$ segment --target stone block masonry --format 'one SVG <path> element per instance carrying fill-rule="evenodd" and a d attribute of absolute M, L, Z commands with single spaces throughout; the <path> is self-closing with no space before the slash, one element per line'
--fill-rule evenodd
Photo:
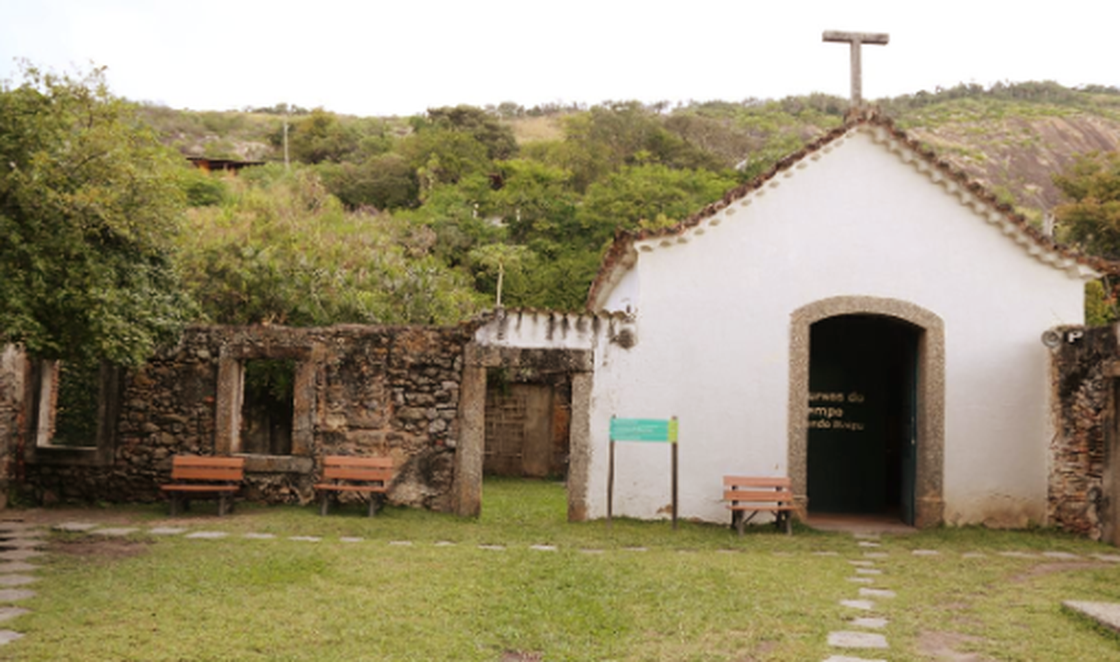
<path fill-rule="evenodd" d="M 72 501 L 142 502 L 160 500 L 158 485 L 167 481 L 173 454 L 240 455 L 246 457 L 246 477 L 241 497 L 267 503 L 308 503 L 313 497 L 312 485 L 318 472 L 317 458 L 329 454 L 375 454 L 392 456 L 399 473 L 389 496 L 389 502 L 444 511 L 450 510 L 454 460 L 459 433 L 458 413 L 465 348 L 477 327 L 466 324 L 454 327 L 402 327 L 342 326 L 326 328 L 242 327 L 191 327 L 176 346 L 160 353 L 140 369 L 122 373 L 114 416 L 113 434 L 98 443 L 108 448 L 82 450 L 41 447 L 27 448 L 22 475 L 14 478 L 25 496 L 36 503 Z M 241 453 L 242 413 L 246 362 L 259 359 L 284 359 L 294 362 L 290 455 L 266 455 Z"/>
<path fill-rule="evenodd" d="M 1114 384 L 1118 375 L 1116 368 L 1120 355 L 1115 327 L 1060 327 L 1050 331 L 1047 338 L 1052 346 L 1051 376 L 1054 434 L 1050 449 L 1051 458 L 1048 491 L 1048 515 L 1051 524 L 1093 539 L 1115 542 L 1113 521 L 1120 496 L 1112 484 L 1111 475 L 1120 468 L 1107 446 L 1115 437 L 1112 428 L 1115 424 Z"/>

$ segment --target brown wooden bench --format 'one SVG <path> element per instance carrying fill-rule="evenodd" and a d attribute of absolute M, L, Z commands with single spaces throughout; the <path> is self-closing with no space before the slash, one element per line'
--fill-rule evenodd
<path fill-rule="evenodd" d="M 392 458 L 385 457 L 324 456 L 322 460 L 322 481 L 314 485 L 314 489 L 320 493 L 321 515 L 327 515 L 330 498 L 336 498 L 340 492 L 354 492 L 367 494 L 369 499 L 369 516 L 373 517 L 388 491 L 394 474 Z"/>
<path fill-rule="evenodd" d="M 790 480 L 788 477 L 761 477 L 723 476 L 724 498 L 732 512 L 732 524 L 737 530 L 739 535 L 743 535 L 745 524 L 759 512 L 774 512 L 776 526 L 785 528 L 787 534 L 792 534 L 791 514 L 796 508 L 794 503 Z M 750 517 L 743 517 L 747 511 L 751 512 Z"/>
<path fill-rule="evenodd" d="M 194 497 L 218 497 L 218 515 L 222 516 L 232 510 L 232 497 L 240 488 L 244 472 L 244 458 L 201 456 L 173 456 L 171 477 L 172 483 L 161 486 L 161 490 L 170 495 L 170 513 L 173 517 L 179 514 L 181 502 L 185 509 L 189 509 L 190 499 Z"/>

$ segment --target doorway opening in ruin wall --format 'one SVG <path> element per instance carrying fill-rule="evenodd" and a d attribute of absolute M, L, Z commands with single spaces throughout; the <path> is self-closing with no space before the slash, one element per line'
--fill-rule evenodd
<path fill-rule="evenodd" d="M 488 347 L 471 344 L 466 349 L 459 404 L 460 434 L 457 444 L 453 497 L 455 513 L 464 516 L 478 516 L 482 511 L 484 475 L 525 477 L 564 481 L 568 521 L 584 521 L 587 517 L 587 486 L 590 454 L 589 439 L 590 396 L 593 365 L 592 351 L 583 350 Z"/>
<path fill-rule="evenodd" d="M 571 384 L 567 374 L 553 375 L 550 379 L 534 382 L 511 382 L 509 371 L 501 367 L 487 370 L 487 382 L 485 412 L 485 428 L 484 475 L 561 480 L 567 479 L 571 408 Z"/>

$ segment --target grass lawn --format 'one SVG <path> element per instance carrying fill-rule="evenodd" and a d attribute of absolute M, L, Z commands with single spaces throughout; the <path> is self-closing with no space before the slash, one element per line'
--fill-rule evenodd
<path fill-rule="evenodd" d="M 1092 558 L 1117 549 L 1047 531 L 997 532 L 980 529 L 944 529 L 905 536 L 883 536 L 879 548 L 860 547 L 851 535 L 819 533 L 799 528 L 791 538 L 762 526 L 740 539 L 727 527 L 682 522 L 676 532 L 665 522 L 566 523 L 563 485 L 490 479 L 484 486 L 484 514 L 477 522 L 411 509 L 390 508 L 371 521 L 357 505 L 319 517 L 315 508 L 241 506 L 231 517 L 216 519 L 203 503 L 192 515 L 171 521 L 158 506 L 90 510 L 87 520 L 127 520 L 143 529 L 124 541 L 86 534 L 56 534 L 38 573 L 37 596 L 19 603 L 33 612 L 4 625 L 27 636 L 0 649 L 0 660 L 573 660 L 819 661 L 838 654 L 893 660 L 1120 660 L 1120 638 L 1060 609 L 1061 599 L 1120 601 L 1120 565 Z M 890 651 L 840 651 L 827 647 L 828 632 L 850 628 L 845 619 L 862 615 L 883 616 Z M 875 562 L 874 587 L 894 590 L 898 597 L 877 599 L 871 614 L 856 613 L 838 601 L 859 598 L 853 561 L 869 551 L 888 554 Z M 234 535 L 216 541 L 149 535 L 147 527 L 182 524 L 192 530 L 223 530 Z M 246 532 L 276 534 L 272 540 L 243 539 Z M 1042 556 L 1046 551 L 1077 554 L 1076 560 Z M 288 540 L 300 535 L 322 536 L 320 543 Z M 1010 551 L 1031 553 L 1030 558 L 1000 555 Z M 914 555 L 912 550 L 937 550 L 938 555 Z"/>

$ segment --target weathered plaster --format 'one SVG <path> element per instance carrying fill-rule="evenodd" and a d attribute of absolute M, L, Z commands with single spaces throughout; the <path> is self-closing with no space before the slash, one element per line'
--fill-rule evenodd
<path fill-rule="evenodd" d="M 942 523 L 944 515 L 943 482 L 944 464 L 945 346 L 944 326 L 940 317 L 914 304 L 894 299 L 864 296 L 838 296 L 815 302 L 797 309 L 791 316 L 790 328 L 789 409 L 788 437 L 789 473 L 795 495 L 803 511 L 808 505 L 807 486 L 807 432 L 809 393 L 809 349 L 810 327 L 816 322 L 836 316 L 857 314 L 876 315 L 902 320 L 919 328 L 918 433 L 918 450 L 915 491 L 916 525 L 924 528 Z"/>

